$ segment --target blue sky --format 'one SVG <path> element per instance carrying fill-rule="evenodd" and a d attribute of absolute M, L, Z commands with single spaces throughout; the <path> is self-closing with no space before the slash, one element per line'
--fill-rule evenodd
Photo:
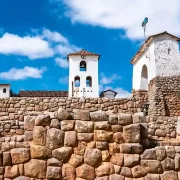
<path fill-rule="evenodd" d="M 99 77 L 101 90 L 111 88 L 115 90 L 119 93 L 119 97 L 128 96 L 131 91 L 132 85 L 132 65 L 130 65 L 130 60 L 138 50 L 143 39 L 143 31 L 141 27 L 141 22 L 147 15 L 149 18 L 148 30 L 147 34 L 149 35 L 166 30 L 178 36 L 180 24 L 179 19 L 179 0 L 169 1 L 165 2 L 162 0 L 157 1 L 153 0 L 113 0 L 109 1 L 105 0 L 33 0 L 30 1 L 26 0 L 11 1 L 13 0 L 2 0 L 0 7 L 0 83 L 10 83 L 14 92 L 21 90 L 68 90 L 68 64 L 66 60 L 66 55 L 71 52 L 77 51 L 83 48 L 91 52 L 101 54 L 101 58 L 99 62 Z"/>

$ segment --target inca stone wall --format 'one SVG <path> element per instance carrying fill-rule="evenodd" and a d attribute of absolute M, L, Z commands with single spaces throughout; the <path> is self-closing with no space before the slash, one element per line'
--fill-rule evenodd
<path fill-rule="evenodd" d="M 180 102 L 179 104 L 180 98 L 180 76 L 173 76 L 171 77 L 157 77 L 153 79 L 150 83 L 149 88 L 149 105 L 150 103 L 149 110 L 149 115 L 158 116 L 165 116 L 178 117 L 180 114 Z"/>
<path fill-rule="evenodd" d="M 21 135 L 13 134 L 9 134 L 9 137 L 15 137 L 7 139 L 8 135 L 2 136 L 0 145 L 1 149 L 0 158 L 0 179 L 30 180 L 37 179 L 90 180 L 128 180 L 132 179 L 147 180 L 168 180 L 178 180 L 180 165 L 180 142 L 173 146 L 159 146 L 145 150 L 144 141 L 148 141 L 147 125 L 144 121 L 145 117 L 140 116 L 140 114 L 124 114 L 108 115 L 103 111 L 90 112 L 86 110 L 75 111 L 73 115 L 62 109 L 56 112 L 43 113 L 32 113 L 24 117 L 24 139 Z"/>

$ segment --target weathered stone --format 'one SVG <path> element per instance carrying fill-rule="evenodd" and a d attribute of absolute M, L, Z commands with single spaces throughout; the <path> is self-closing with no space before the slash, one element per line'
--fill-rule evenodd
<path fill-rule="evenodd" d="M 74 127 L 75 121 L 73 120 L 63 120 L 65 121 L 61 121 L 61 130 L 66 131 L 70 131 L 74 129 Z"/>
<path fill-rule="evenodd" d="M 115 172 L 113 164 L 112 164 L 108 162 L 103 162 L 101 166 L 99 166 L 96 170 L 96 176 L 100 177 L 101 176 L 110 175 L 114 173 Z"/>
<path fill-rule="evenodd" d="M 110 143 L 108 144 L 109 148 L 109 153 L 112 155 L 116 153 L 119 153 L 120 151 L 119 144 L 115 143 Z"/>
<path fill-rule="evenodd" d="M 128 125 L 133 123 L 132 119 L 132 115 L 130 114 L 118 114 L 118 124 L 120 125 L 124 125 L 122 126 Z"/>
<path fill-rule="evenodd" d="M 46 159 L 51 157 L 51 151 L 48 147 L 44 146 L 35 145 L 31 145 L 30 148 L 31 158 L 36 159 L 43 158 L 41 159 Z"/>
<path fill-rule="evenodd" d="M 3 152 L 3 166 L 8 166 L 12 165 L 12 162 L 10 152 Z"/>
<path fill-rule="evenodd" d="M 76 173 L 75 169 L 72 165 L 68 164 L 63 164 L 62 171 L 62 178 L 65 180 L 65 179 L 70 180 L 74 180 L 76 176 L 75 177 Z"/>
<path fill-rule="evenodd" d="M 67 120 L 72 119 L 72 117 L 67 111 L 63 109 L 59 109 L 58 112 L 55 113 L 55 118 L 58 118 L 60 120 Z"/>
<path fill-rule="evenodd" d="M 51 128 L 55 128 L 59 129 L 60 125 L 60 123 L 58 119 L 52 119 L 50 125 Z"/>
<path fill-rule="evenodd" d="M 156 153 L 155 149 L 146 149 L 141 156 L 142 159 L 148 159 L 155 160 L 156 158 Z"/>
<path fill-rule="evenodd" d="M 22 176 L 20 176 L 14 179 L 15 180 L 30 180 L 30 178 L 28 177 Z"/>
<path fill-rule="evenodd" d="M 96 177 L 96 180 L 109 180 L 109 176 L 104 176 L 102 177 Z"/>
<path fill-rule="evenodd" d="M 108 143 L 106 142 L 96 142 L 96 148 L 97 148 L 101 150 L 106 150 L 108 147 Z"/>
<path fill-rule="evenodd" d="M 108 150 L 103 151 L 101 152 L 102 154 L 102 161 L 109 161 L 110 159 L 110 155 Z"/>
<path fill-rule="evenodd" d="M 175 168 L 175 164 L 174 160 L 168 157 L 167 157 L 161 162 L 162 164 L 162 168 L 163 166 L 164 171 L 169 170 L 174 170 Z"/>
<path fill-rule="evenodd" d="M 20 175 L 24 175 L 24 164 L 19 164 L 18 167 L 20 174 Z"/>
<path fill-rule="evenodd" d="M 146 120 L 143 112 L 139 112 L 141 113 L 136 113 L 132 116 L 133 122 L 134 123 L 142 123 L 146 122 Z"/>
<path fill-rule="evenodd" d="M 121 173 L 122 176 L 129 177 L 131 178 L 132 177 L 132 173 L 130 168 L 126 167 L 122 167 L 120 175 Z"/>
<path fill-rule="evenodd" d="M 102 130 L 95 130 L 94 133 L 94 137 L 95 141 L 111 141 L 113 137 L 113 133 L 111 132 L 106 131 Z"/>
<path fill-rule="evenodd" d="M 132 171 L 133 177 L 137 178 L 146 176 L 148 172 L 147 168 L 146 168 L 142 166 L 138 165 L 136 166 L 131 169 Z"/>
<path fill-rule="evenodd" d="M 70 147 L 63 147 L 56 149 L 52 151 L 52 155 L 55 159 L 56 158 L 61 161 L 64 162 L 69 158 L 72 152 L 72 148 Z"/>
<path fill-rule="evenodd" d="M 131 125 L 130 125 L 123 127 L 123 136 L 126 143 L 139 143 L 140 141 L 140 125 L 138 124 L 133 124 Z"/>
<path fill-rule="evenodd" d="M 161 137 L 165 137 L 166 136 L 166 132 L 164 130 L 158 129 L 155 131 L 155 135 Z"/>
<path fill-rule="evenodd" d="M 107 121 L 108 119 L 107 115 L 105 111 L 98 111 L 94 112 L 91 112 L 90 115 L 92 121 Z"/>
<path fill-rule="evenodd" d="M 165 171 L 161 176 L 161 180 L 178 180 L 178 176 L 177 172 L 173 171 Z"/>
<path fill-rule="evenodd" d="M 4 177 L 7 178 L 11 178 L 12 179 L 18 177 L 20 175 L 18 167 L 18 165 L 15 165 L 11 166 L 6 166 L 5 168 L 5 172 Z"/>
<path fill-rule="evenodd" d="M 95 172 L 94 168 L 86 164 L 81 165 L 80 167 L 76 168 L 76 173 L 77 177 L 86 179 L 87 180 L 94 180 L 95 178 Z"/>
<path fill-rule="evenodd" d="M 124 142 L 123 135 L 121 132 L 116 132 L 118 133 L 114 133 L 113 136 L 113 141 L 119 143 L 123 143 Z"/>
<path fill-rule="evenodd" d="M 86 150 L 84 156 L 84 162 L 89 165 L 92 166 L 94 166 L 101 161 L 102 157 L 101 151 L 99 149 L 91 148 L 86 148 Z"/>
<path fill-rule="evenodd" d="M 93 122 L 89 121 L 88 122 L 86 121 L 82 121 L 76 120 L 75 126 L 75 130 L 80 133 L 89 133 L 93 132 Z"/>
<path fill-rule="evenodd" d="M 75 154 L 79 155 L 84 156 L 84 153 L 86 149 L 87 144 L 85 143 L 87 142 L 79 142 L 77 147 L 72 150 L 74 150 L 74 154 Z"/>
<path fill-rule="evenodd" d="M 120 174 L 121 168 L 120 166 L 116 165 L 114 165 L 115 174 Z"/>
<path fill-rule="evenodd" d="M 38 126 L 45 126 L 43 127 L 47 126 L 50 126 L 51 120 L 50 121 L 50 116 L 48 115 L 40 115 L 36 117 L 35 120 L 35 125 Z"/>
<path fill-rule="evenodd" d="M 35 145 L 45 145 L 46 143 L 46 129 L 44 127 L 40 126 L 35 126 L 33 130 L 33 141 Z"/>
<path fill-rule="evenodd" d="M 110 161 L 111 163 L 115 165 L 122 166 L 123 164 L 123 154 L 119 153 L 115 153 L 117 154 L 112 155 Z"/>
<path fill-rule="evenodd" d="M 160 178 L 159 174 L 147 174 L 147 177 L 146 175 L 145 180 L 160 180 Z"/>
<path fill-rule="evenodd" d="M 170 146 L 165 146 L 166 154 L 168 157 L 173 158 L 175 157 L 175 151 L 174 147 Z"/>
<path fill-rule="evenodd" d="M 13 149 L 10 151 L 12 160 L 12 164 L 18 164 L 23 163 L 29 160 L 30 158 L 30 153 L 28 148 L 16 148 L 14 149 Z"/>
<path fill-rule="evenodd" d="M 103 121 L 99 122 L 95 122 L 94 125 L 94 129 L 97 130 L 109 130 L 110 128 L 110 123 L 109 125 L 108 121 Z"/>
<path fill-rule="evenodd" d="M 118 123 L 118 116 L 115 114 L 111 115 L 109 115 L 109 119 L 108 122 L 112 125 L 117 125 Z"/>
<path fill-rule="evenodd" d="M 123 127 L 120 125 L 111 125 L 111 129 L 113 133 L 119 132 L 123 132 Z"/>
<path fill-rule="evenodd" d="M 93 133 L 77 133 L 77 137 L 78 141 L 82 141 L 89 142 L 93 140 Z"/>
<path fill-rule="evenodd" d="M 47 166 L 55 166 L 60 167 L 58 166 L 62 167 L 63 163 L 62 165 L 62 162 L 55 158 L 50 158 L 52 159 L 48 159 L 47 162 Z"/>
<path fill-rule="evenodd" d="M 89 121 L 90 119 L 90 112 L 87 110 L 80 110 L 79 113 L 79 119 L 81 119 L 83 121 Z"/>
<path fill-rule="evenodd" d="M 72 154 L 70 160 L 69 159 L 69 164 L 73 165 L 74 168 L 75 166 L 75 168 L 83 164 L 83 160 L 84 160 L 83 156 L 78 155 L 74 154 Z"/>
<path fill-rule="evenodd" d="M 46 162 L 43 160 L 31 159 L 29 162 L 24 164 L 25 177 L 26 176 L 36 178 L 46 178 Z"/>
<path fill-rule="evenodd" d="M 65 132 L 64 145 L 67 146 L 71 146 L 71 147 L 75 146 L 76 142 L 77 135 L 75 134 L 78 134 L 74 131 L 67 131 L 69 132 Z"/>
<path fill-rule="evenodd" d="M 166 156 L 166 152 L 164 147 L 156 147 L 155 150 L 156 150 L 156 154 L 157 160 L 161 161 L 164 160 Z"/>
<path fill-rule="evenodd" d="M 109 176 L 109 180 L 124 180 L 126 179 L 122 176 L 117 174 L 112 174 Z"/>
<path fill-rule="evenodd" d="M 58 129 L 52 128 L 47 131 L 46 144 L 47 147 L 53 150 L 54 149 L 55 149 L 64 145 L 64 132 Z"/>
<path fill-rule="evenodd" d="M 29 141 L 33 140 L 33 131 L 25 131 L 24 136 L 24 141 Z"/>
<path fill-rule="evenodd" d="M 31 116 L 25 116 L 24 121 L 24 126 L 25 130 L 32 131 L 35 125 L 35 117 Z"/>
<path fill-rule="evenodd" d="M 55 167 L 49 166 L 47 167 L 46 178 L 51 179 L 61 179 L 61 168 L 59 167 Z"/>
<path fill-rule="evenodd" d="M 124 166 L 128 167 L 132 167 L 138 165 L 140 160 L 140 156 L 137 154 L 124 154 Z"/>
<path fill-rule="evenodd" d="M 163 170 L 161 164 L 158 160 L 141 160 L 141 166 L 142 166 L 146 168 L 147 168 L 149 174 L 150 173 L 159 174 L 163 172 Z"/>
<path fill-rule="evenodd" d="M 0 167 L 0 175 L 4 175 L 4 167 Z"/>
<path fill-rule="evenodd" d="M 174 161 L 175 159 L 175 170 L 180 170 L 180 154 L 176 153 L 175 157 Z"/>

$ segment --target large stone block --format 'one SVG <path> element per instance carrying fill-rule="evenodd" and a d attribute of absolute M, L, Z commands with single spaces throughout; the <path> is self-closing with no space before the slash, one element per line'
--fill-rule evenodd
<path fill-rule="evenodd" d="M 26 116 L 25 115 L 24 122 L 24 126 L 25 130 L 30 131 L 32 131 L 35 125 L 35 117 L 33 116 L 28 116 L 30 115 Z"/>
<path fill-rule="evenodd" d="M 10 151 L 12 160 L 12 164 L 20 164 L 25 162 L 29 160 L 30 158 L 30 153 L 28 148 L 16 148 L 14 149 L 13 149 Z"/>
<path fill-rule="evenodd" d="M 140 161 L 140 156 L 137 154 L 124 154 L 124 166 L 128 167 L 132 167 L 138 165 Z"/>
<path fill-rule="evenodd" d="M 121 153 L 120 152 L 119 144 L 118 144 L 114 142 L 115 143 L 110 143 L 108 144 L 109 148 L 109 153 L 112 155 L 117 153 Z"/>
<path fill-rule="evenodd" d="M 165 146 L 166 154 L 168 157 L 173 158 L 175 157 L 175 148 L 171 146 Z"/>
<path fill-rule="evenodd" d="M 94 180 L 95 178 L 95 169 L 92 167 L 86 164 L 81 165 L 80 167 L 76 168 L 76 174 L 78 178 L 82 178 L 88 180 Z"/>
<path fill-rule="evenodd" d="M 47 131 L 46 144 L 47 147 L 53 150 L 54 149 L 58 148 L 64 145 L 64 132 L 60 130 L 55 128 L 52 128 Z"/>
<path fill-rule="evenodd" d="M 123 166 L 123 161 L 124 157 L 123 159 L 123 154 L 119 153 L 115 153 L 115 154 L 111 156 L 110 162 L 115 165 L 122 166 Z"/>
<path fill-rule="evenodd" d="M 76 172 L 74 167 L 72 165 L 68 164 L 63 164 L 62 171 L 62 178 L 65 179 L 70 180 L 74 180 L 76 176 Z"/>
<path fill-rule="evenodd" d="M 120 144 L 120 149 L 121 153 L 127 153 L 134 154 L 138 154 L 142 153 L 143 149 L 142 145 L 141 145 L 138 143 L 122 143 L 124 144 Z"/>
<path fill-rule="evenodd" d="M 109 121 L 102 121 L 98 122 L 95 122 L 94 125 L 94 129 L 97 130 L 109 130 L 111 126 L 110 125 L 108 122 Z"/>
<path fill-rule="evenodd" d="M 98 164 L 102 159 L 102 155 L 100 150 L 99 149 L 91 148 L 86 148 L 86 150 L 84 156 L 84 161 L 85 163 L 91 165 L 89 166 L 94 166 Z"/>
<path fill-rule="evenodd" d="M 63 147 L 56 149 L 52 151 L 52 155 L 55 159 L 56 158 L 61 161 L 64 162 L 69 158 L 72 153 L 72 148 L 70 147 Z"/>
<path fill-rule="evenodd" d="M 57 159 L 55 158 L 51 158 L 47 160 L 47 166 L 51 166 L 62 167 L 63 163 Z"/>
<path fill-rule="evenodd" d="M 80 110 L 79 113 L 79 119 L 83 121 L 89 121 L 90 119 L 90 112 L 87 110 Z"/>
<path fill-rule="evenodd" d="M 88 143 L 79 141 L 78 144 L 79 145 L 72 150 L 74 150 L 74 154 L 81 155 L 79 156 L 84 156 L 84 155 L 86 148 L 87 144 Z"/>
<path fill-rule="evenodd" d="M 89 142 L 93 140 L 93 135 L 95 134 L 91 133 L 77 133 L 77 137 L 78 141 L 82 141 Z"/>
<path fill-rule="evenodd" d="M 155 150 L 156 150 L 156 154 L 157 160 L 161 161 L 165 159 L 166 157 L 166 152 L 165 147 L 156 147 Z"/>
<path fill-rule="evenodd" d="M 77 167 L 83 164 L 84 157 L 79 155 L 73 154 L 72 153 L 70 160 L 69 159 L 69 164 L 70 164 L 74 167 L 76 168 Z"/>
<path fill-rule="evenodd" d="M 119 173 L 123 176 L 131 178 L 132 176 L 131 168 L 126 167 L 122 167 L 121 169 L 121 173 Z"/>
<path fill-rule="evenodd" d="M 50 121 L 50 116 L 48 115 L 40 115 L 36 117 L 35 120 L 35 125 L 38 126 L 45 126 L 43 127 L 47 126 L 50 126 L 51 120 Z"/>
<path fill-rule="evenodd" d="M 175 158 L 175 170 L 180 170 L 180 154 L 176 153 Z"/>
<path fill-rule="evenodd" d="M 90 121 L 82 121 L 76 120 L 75 129 L 77 132 L 82 133 L 89 133 L 93 132 L 93 125 L 94 123 Z"/>
<path fill-rule="evenodd" d="M 57 118 L 60 120 L 68 120 L 72 119 L 72 117 L 70 113 L 63 109 L 59 109 L 57 112 L 56 111 L 54 115 L 56 119 Z"/>
<path fill-rule="evenodd" d="M 46 177 L 46 161 L 43 160 L 31 159 L 29 162 L 24 164 L 24 172 L 25 176 L 32 177 L 32 178 L 36 178 L 45 179 Z"/>
<path fill-rule="evenodd" d="M 167 157 L 161 162 L 162 164 L 162 168 L 163 166 L 164 171 L 170 170 L 174 170 L 175 168 L 175 164 L 174 160 L 168 157 Z"/>
<path fill-rule="evenodd" d="M 94 137 L 95 141 L 111 141 L 113 137 L 113 133 L 111 132 L 106 131 L 102 130 L 95 130 L 94 133 Z"/>
<path fill-rule="evenodd" d="M 109 180 L 125 180 L 124 176 L 116 174 L 113 174 L 109 176 Z"/>
<path fill-rule="evenodd" d="M 67 131 L 66 133 L 65 131 L 64 145 L 67 146 L 71 146 L 71 147 L 75 146 L 77 137 L 77 133 L 74 131 Z"/>
<path fill-rule="evenodd" d="M 145 180 L 160 180 L 160 175 L 158 174 L 147 174 L 147 177 L 146 175 Z"/>
<path fill-rule="evenodd" d="M 70 131 L 74 129 L 75 120 L 64 120 L 62 121 L 61 122 L 61 130 L 66 131 Z"/>
<path fill-rule="evenodd" d="M 147 159 L 156 160 L 157 159 L 156 156 L 156 150 L 154 149 L 146 149 L 141 156 L 142 159 Z"/>
<path fill-rule="evenodd" d="M 138 124 L 134 124 L 130 125 L 123 127 L 123 137 L 125 142 L 128 143 L 139 143 L 140 141 L 140 125 Z"/>
<path fill-rule="evenodd" d="M 120 144 L 124 142 L 123 135 L 123 133 L 119 132 L 115 133 L 113 135 L 113 141 L 117 143 L 121 143 Z"/>
<path fill-rule="evenodd" d="M 49 166 L 47 167 L 46 178 L 51 179 L 61 179 L 61 167 L 57 167 Z"/>
<path fill-rule="evenodd" d="M 122 114 L 118 114 L 118 124 L 120 125 L 124 125 L 122 126 L 128 125 L 133 123 L 132 116 L 131 114 L 126 114 L 120 113 Z"/>
<path fill-rule="evenodd" d="M 30 148 L 31 158 L 36 159 L 40 159 L 38 158 L 45 159 L 52 157 L 51 156 L 51 151 L 48 147 L 44 146 L 35 145 L 31 145 Z"/>
<path fill-rule="evenodd" d="M 42 146 L 46 144 L 46 129 L 44 127 L 40 126 L 35 126 L 33 130 L 33 143 L 36 145 L 42 145 Z"/>
<path fill-rule="evenodd" d="M 161 176 L 161 180 L 178 180 L 178 173 L 174 171 L 165 171 Z"/>
<path fill-rule="evenodd" d="M 103 176 L 114 174 L 115 170 L 114 169 L 113 163 L 112 165 L 110 162 L 103 162 L 101 166 L 99 166 L 96 170 L 96 176 L 100 177 Z"/>
<path fill-rule="evenodd" d="M 108 119 L 107 115 L 105 111 L 98 111 L 94 112 L 91 112 L 90 115 L 92 121 L 107 121 Z"/>
<path fill-rule="evenodd" d="M 12 162 L 10 152 L 3 152 L 3 166 L 8 166 L 12 165 Z"/>
<path fill-rule="evenodd" d="M 134 178 L 138 178 L 146 176 L 148 172 L 148 169 L 145 167 L 138 165 L 136 166 L 131 169 L 132 171 L 132 173 Z"/>
<path fill-rule="evenodd" d="M 7 178 L 13 179 L 19 176 L 20 174 L 19 170 L 18 165 L 14 165 L 12 166 L 6 166 L 5 168 L 5 172 L 4 177 Z"/>

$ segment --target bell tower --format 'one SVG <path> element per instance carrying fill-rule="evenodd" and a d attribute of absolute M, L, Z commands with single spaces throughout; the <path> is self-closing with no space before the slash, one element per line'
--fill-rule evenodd
<path fill-rule="evenodd" d="M 83 97 L 91 97 L 98 98 L 99 96 L 99 91 L 98 72 L 98 63 L 100 56 L 100 55 L 89 52 L 85 50 L 81 50 L 81 51 L 69 54 L 67 57 L 67 58 L 69 62 L 69 97 L 78 97 L 76 98 Z"/>

